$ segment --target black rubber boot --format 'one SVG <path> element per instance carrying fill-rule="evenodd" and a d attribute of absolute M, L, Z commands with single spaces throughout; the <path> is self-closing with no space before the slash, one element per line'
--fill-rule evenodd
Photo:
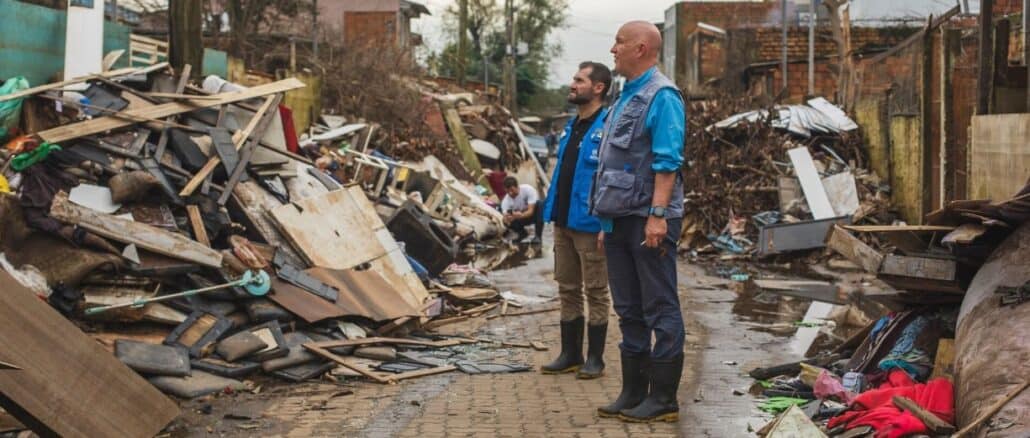
<path fill-rule="evenodd" d="M 650 382 L 650 392 L 643 402 L 635 407 L 628 409 L 623 409 L 620 413 L 620 418 L 625 421 L 642 423 L 659 422 L 677 422 L 679 409 L 677 398 L 677 393 L 682 373 L 683 361 L 683 354 L 674 358 L 664 360 L 652 359 L 649 372 Z"/>
<path fill-rule="evenodd" d="M 649 360 L 647 355 L 634 356 L 623 352 L 621 356 L 622 380 L 622 389 L 617 399 L 609 405 L 598 408 L 598 416 L 608 418 L 619 417 L 622 410 L 634 407 L 641 403 L 647 395 L 648 389 L 648 365 Z"/>
<path fill-rule="evenodd" d="M 561 334 L 561 351 L 557 359 L 552 362 L 541 367 L 542 374 L 561 374 L 577 371 L 584 362 L 582 350 L 583 345 L 584 325 L 584 319 L 581 315 L 580 317 L 567 321 L 562 321 L 560 326 Z"/>
<path fill-rule="evenodd" d="M 587 340 L 588 347 L 586 361 L 577 373 L 577 379 L 594 379 L 602 376 L 605 365 L 603 359 L 606 337 L 607 327 L 607 323 L 596 325 L 587 325 Z"/>

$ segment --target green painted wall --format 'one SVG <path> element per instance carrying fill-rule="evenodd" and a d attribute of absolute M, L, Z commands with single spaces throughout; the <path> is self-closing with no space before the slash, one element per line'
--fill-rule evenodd
<path fill-rule="evenodd" d="M 25 76 L 33 86 L 51 82 L 63 72 L 66 20 L 66 13 L 62 11 L 24 3 L 14 0 L 0 0 L 0 71 L 0 79 L 15 76 Z M 105 22 L 104 39 L 104 53 L 119 49 L 128 49 L 129 35 L 129 27 L 111 22 Z M 120 67 L 127 65 L 127 53 L 115 66 Z"/>

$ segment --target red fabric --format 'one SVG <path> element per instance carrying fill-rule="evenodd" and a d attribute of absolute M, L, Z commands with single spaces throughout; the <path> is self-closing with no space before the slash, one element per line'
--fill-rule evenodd
<path fill-rule="evenodd" d="M 498 199 L 502 199 L 505 197 L 506 193 L 503 183 L 503 180 L 507 177 L 507 173 L 503 171 L 496 170 L 486 175 L 486 178 L 492 190 L 498 197 Z"/>
<path fill-rule="evenodd" d="M 951 382 L 942 378 L 934 379 L 925 384 L 915 383 L 904 371 L 894 370 L 887 376 L 887 381 L 878 388 L 861 394 L 854 399 L 851 410 L 831 419 L 828 425 L 831 429 L 844 424 L 849 429 L 865 425 L 873 427 L 876 431 L 876 438 L 895 438 L 928 432 L 926 426 L 909 412 L 904 412 L 893 405 L 892 397 L 897 396 L 907 397 L 950 424 L 954 419 L 953 387 Z"/>
<path fill-rule="evenodd" d="M 290 153 L 299 154 L 299 142 L 292 116 L 292 110 L 284 105 L 279 104 L 279 111 L 282 123 L 287 149 Z"/>

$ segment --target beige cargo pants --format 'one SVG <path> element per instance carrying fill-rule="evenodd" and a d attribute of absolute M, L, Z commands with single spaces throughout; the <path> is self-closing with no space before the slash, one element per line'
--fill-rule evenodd
<path fill-rule="evenodd" d="M 580 232 L 556 226 L 554 226 L 554 256 L 555 261 L 554 276 L 559 285 L 559 290 L 562 321 L 568 321 L 584 315 L 584 300 L 588 305 L 589 309 L 588 324 L 593 325 L 607 324 L 611 300 L 608 289 L 608 280 L 606 258 L 603 249 L 597 249 L 597 234 Z"/>

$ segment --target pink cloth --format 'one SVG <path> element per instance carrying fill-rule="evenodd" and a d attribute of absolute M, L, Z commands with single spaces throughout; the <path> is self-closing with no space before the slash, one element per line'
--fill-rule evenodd
<path fill-rule="evenodd" d="M 828 425 L 831 429 L 841 425 L 846 425 L 846 429 L 867 425 L 876 429 L 876 438 L 898 438 L 914 434 L 927 433 L 928 429 L 920 420 L 907 411 L 902 411 L 893 404 L 892 397 L 897 396 L 907 397 L 948 423 L 954 422 L 953 386 L 951 382 L 942 378 L 934 379 L 924 384 L 917 384 L 904 371 L 894 370 L 888 375 L 887 380 L 877 389 L 868 391 L 857 396 L 852 404 L 851 410 L 831 419 Z"/>
<path fill-rule="evenodd" d="M 818 399 L 823 400 L 834 397 L 845 403 L 850 404 L 855 396 L 852 392 L 846 390 L 838 378 L 830 373 L 826 370 L 821 370 L 813 386 L 814 394 Z"/>

